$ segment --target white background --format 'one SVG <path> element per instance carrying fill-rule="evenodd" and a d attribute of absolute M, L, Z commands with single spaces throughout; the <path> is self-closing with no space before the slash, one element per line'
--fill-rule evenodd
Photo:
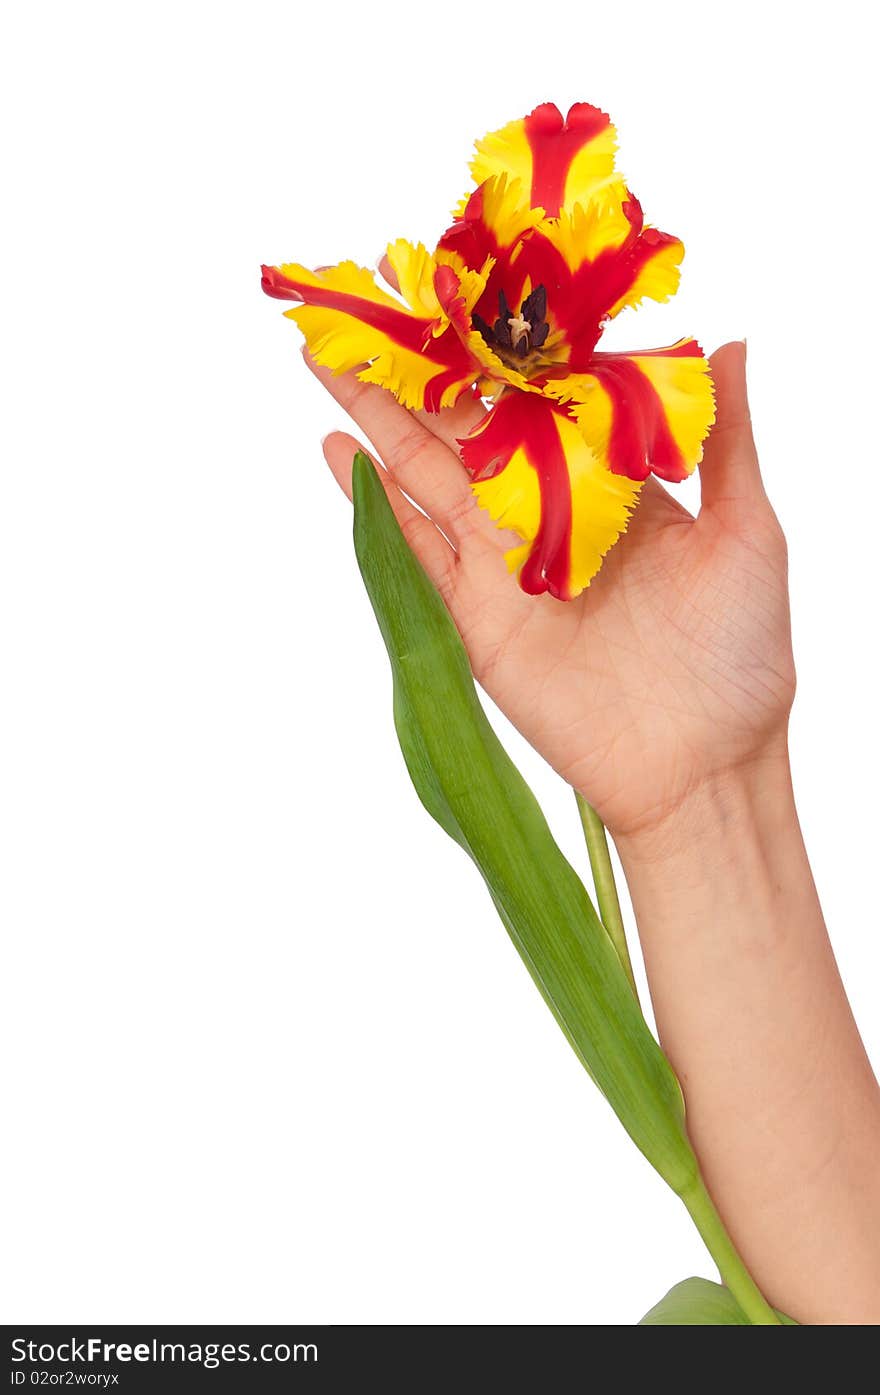
<path fill-rule="evenodd" d="M 624 325 L 629 348 L 697 334 L 707 347 L 747 334 L 754 415 L 769 489 L 788 533 L 800 688 L 792 736 L 800 807 L 836 949 L 869 1047 L 878 1060 L 876 612 L 876 54 L 858 6 L 665 4 L 345 5 L 153 3 L 30 4 L 7 16 L 0 52 L 3 152 L 3 469 L 0 530 L 4 1139 L 2 1166 L 4 1320 L 632 1323 L 679 1278 L 713 1271 L 683 1210 L 634 1149 L 574 1058 L 515 955 L 471 866 L 419 808 L 394 742 L 387 661 L 353 561 L 349 508 L 323 465 L 318 440 L 341 416 L 299 364 L 297 331 L 259 291 L 259 261 L 374 261 L 389 237 L 435 238 L 464 187 L 471 140 L 542 101 L 593 100 L 619 127 L 623 166 L 652 219 L 687 242 L 682 293 Z M 571 794 L 502 722 L 502 734 L 535 787 L 565 850 L 585 867 Z"/>

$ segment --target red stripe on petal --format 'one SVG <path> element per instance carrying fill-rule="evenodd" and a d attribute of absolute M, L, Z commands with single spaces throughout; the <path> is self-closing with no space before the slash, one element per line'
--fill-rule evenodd
<path fill-rule="evenodd" d="M 533 452 L 530 457 L 538 475 L 541 498 L 541 524 L 530 553 L 520 572 L 520 585 L 525 592 L 536 595 L 547 591 L 559 600 L 570 599 L 570 568 L 572 524 L 571 487 L 562 443 L 549 413 L 537 412 L 532 427 Z"/>
<path fill-rule="evenodd" d="M 460 220 L 445 231 L 438 245 L 438 251 L 454 252 L 469 270 L 481 271 L 489 257 L 493 259 L 493 265 L 478 307 L 480 313 L 491 322 L 497 313 L 499 290 L 504 289 L 506 293 L 515 297 L 526 273 L 517 263 L 524 237 L 518 234 L 509 245 L 503 244 L 484 217 L 484 186 L 480 186 L 471 195 Z"/>
<path fill-rule="evenodd" d="M 460 218 L 445 231 L 438 244 L 438 249 L 456 253 L 470 270 L 480 270 L 488 255 L 497 255 L 497 240 L 485 223 L 483 215 L 483 186 L 479 186 L 471 195 Z"/>
<path fill-rule="evenodd" d="M 429 381 L 425 389 L 425 410 L 432 413 L 440 412 L 443 404 L 442 399 L 446 390 L 461 382 L 463 371 L 462 364 L 438 374 Z M 470 357 L 466 356 L 463 360 L 465 371 L 475 371 Z M 466 385 L 460 392 L 465 392 L 470 390 Z"/>
<path fill-rule="evenodd" d="M 473 434 L 460 441 L 462 460 L 475 482 L 499 475 L 521 449 L 537 477 L 540 494 L 540 522 L 529 552 L 520 572 L 519 580 L 522 590 L 534 595 L 546 592 L 563 601 L 571 597 L 570 576 L 572 525 L 571 485 L 564 450 L 556 425 L 556 417 L 565 415 L 564 410 L 539 395 L 507 391 Z"/>
<path fill-rule="evenodd" d="M 675 240 L 653 230 L 643 231 L 643 213 L 639 201 L 631 193 L 622 207 L 630 228 L 625 238 L 617 247 L 608 247 L 592 260 L 586 260 L 573 272 L 569 272 L 569 282 L 555 309 L 557 321 L 564 331 L 569 345 L 569 366 L 572 371 L 587 371 L 591 357 L 610 311 L 633 285 L 646 262 L 657 253 L 658 241 Z"/>
<path fill-rule="evenodd" d="M 464 298 L 461 293 L 461 283 L 459 277 L 451 266 L 441 263 L 436 268 L 433 279 L 434 288 L 441 306 L 460 334 L 465 337 L 471 328 L 471 322 Z"/>
<path fill-rule="evenodd" d="M 635 480 L 645 480 L 652 473 L 669 482 L 678 483 L 687 478 L 688 472 L 683 454 L 672 433 L 658 392 L 636 365 L 623 355 L 601 354 L 594 357 L 590 369 L 611 399 L 612 419 L 606 462 L 613 473 Z M 701 357 L 699 349 L 691 340 L 691 345 L 677 346 L 672 351 L 664 351 L 667 356 L 693 356 L 695 351 Z"/>
<path fill-rule="evenodd" d="M 532 172 L 531 203 L 533 207 L 543 207 L 548 216 L 557 217 L 564 200 L 566 179 L 573 160 L 580 149 L 610 125 L 609 116 L 587 103 L 578 103 L 572 106 L 565 121 L 558 107 L 552 103 L 543 103 L 524 120 L 524 130 L 531 150 L 533 166 Z"/>
<path fill-rule="evenodd" d="M 403 307 L 396 309 L 359 296 L 286 278 L 275 268 L 263 268 L 263 289 L 273 297 L 336 310 L 360 320 L 378 330 L 400 345 L 422 354 L 431 361 L 445 364 L 449 362 L 452 339 L 448 332 L 437 338 L 432 336 L 433 320 L 419 317 Z M 463 351 L 453 350 L 457 372 L 469 361 Z"/>
<path fill-rule="evenodd" d="M 284 300 L 301 301 L 302 295 L 295 285 L 282 275 L 277 267 L 262 265 L 261 289 L 271 297 Z"/>

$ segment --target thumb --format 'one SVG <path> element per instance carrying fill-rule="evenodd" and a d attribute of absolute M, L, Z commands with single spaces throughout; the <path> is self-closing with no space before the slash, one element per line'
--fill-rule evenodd
<path fill-rule="evenodd" d="M 700 468 L 701 486 L 701 508 L 711 511 L 730 505 L 756 502 L 765 496 L 752 430 L 746 389 L 746 347 L 744 341 L 726 343 L 712 355 L 710 360 L 716 395 L 716 420 L 706 443 Z"/>

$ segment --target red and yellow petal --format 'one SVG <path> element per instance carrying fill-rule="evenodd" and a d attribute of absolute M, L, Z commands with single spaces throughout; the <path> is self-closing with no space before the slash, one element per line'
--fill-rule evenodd
<path fill-rule="evenodd" d="M 572 277 L 593 283 L 595 290 L 590 298 L 598 304 L 604 302 L 605 316 L 612 317 L 626 306 L 639 304 L 645 297 L 663 302 L 670 298 L 678 288 L 684 248 L 679 239 L 651 227 L 645 227 L 640 202 L 627 190 L 624 197 L 601 205 L 578 206 L 555 220 L 545 220 L 540 226 L 540 233 L 559 253 Z"/>
<path fill-rule="evenodd" d="M 683 243 L 677 238 L 653 228 L 645 228 L 636 241 L 630 259 L 629 270 L 631 278 L 607 313 L 610 319 L 629 306 L 636 307 L 646 298 L 662 303 L 671 298 L 678 290 L 684 253 Z"/>
<path fill-rule="evenodd" d="M 621 181 L 614 171 L 616 134 L 608 116 L 597 108 L 586 103 L 578 103 L 571 107 L 566 118 L 552 102 L 537 106 L 527 117 L 512 122 L 477 142 L 471 172 L 477 184 L 498 174 L 521 182 L 530 207 L 543 209 L 547 216 L 554 217 L 577 204 L 600 200 Z"/>
<path fill-rule="evenodd" d="M 590 449 L 572 414 L 563 406 L 540 395 L 507 391 L 474 431 L 460 442 L 463 461 L 473 480 L 473 489 L 479 503 L 501 528 L 514 530 L 524 542 L 506 554 L 509 567 L 519 573 L 520 586 L 529 594 L 548 592 L 559 600 L 571 600 L 585 588 L 601 566 L 604 556 L 625 530 L 641 485 L 612 474 Z"/>
<path fill-rule="evenodd" d="M 337 374 L 357 369 L 359 379 L 390 389 L 406 407 L 435 411 L 452 404 L 483 372 L 442 310 L 433 288 L 434 259 L 423 248 L 400 242 L 391 245 L 387 251 L 409 305 L 378 286 L 371 272 L 349 261 L 314 273 L 296 263 L 263 268 L 263 289 L 273 297 L 300 303 L 285 313 L 297 323 L 315 360 Z M 482 284 L 468 288 L 475 298 L 481 292 Z"/>
<path fill-rule="evenodd" d="M 529 268 L 533 279 L 558 288 L 551 302 L 556 322 L 568 343 L 568 363 L 572 371 L 586 371 L 605 322 L 627 306 L 635 306 L 647 297 L 662 301 L 668 299 L 677 289 L 684 249 L 679 239 L 644 225 L 641 205 L 628 190 L 623 199 L 600 206 L 577 207 L 556 220 L 544 220 L 529 238 L 520 260 Z"/>
<path fill-rule="evenodd" d="M 702 458 L 703 443 L 715 418 L 714 390 L 708 362 L 696 340 L 686 338 L 667 348 L 632 354 L 594 353 L 589 373 L 571 375 L 546 385 L 545 390 L 566 403 L 591 447 L 614 475 L 639 482 L 652 473 L 669 482 L 679 482 L 689 475 Z"/>
<path fill-rule="evenodd" d="M 488 266 L 484 298 L 484 309 L 491 303 L 491 319 L 497 312 L 498 289 L 503 289 L 512 303 L 521 301 L 528 272 L 523 262 L 523 246 L 530 232 L 541 222 L 542 212 L 525 203 L 522 185 L 503 176 L 485 181 L 470 195 L 458 219 L 442 236 L 435 255 L 438 261 L 453 259 L 475 272 L 485 273 Z"/>

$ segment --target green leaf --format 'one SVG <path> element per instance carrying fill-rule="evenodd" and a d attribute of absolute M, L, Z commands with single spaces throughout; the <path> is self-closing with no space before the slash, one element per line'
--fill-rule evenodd
<path fill-rule="evenodd" d="M 442 600 L 406 544 L 378 476 L 368 458 L 359 452 L 354 461 L 355 547 L 360 569 L 390 656 L 393 677 L 395 725 L 408 769 L 423 804 L 449 835 L 469 854 L 481 873 L 500 916 L 531 975 L 575 1051 L 642 1152 L 683 1201 L 743 1313 L 751 1324 L 777 1325 L 779 1321 L 743 1265 L 706 1190 L 685 1130 L 683 1099 L 676 1077 L 645 1023 L 619 957 L 582 884 L 556 844 L 533 795 L 500 744 L 479 702 L 464 647 Z"/>
<path fill-rule="evenodd" d="M 367 457 L 359 453 L 354 462 L 355 547 L 360 569 L 390 657 L 393 675 L 395 725 L 409 773 L 425 808 L 478 866 L 501 918 L 533 978 L 567 1038 L 639 1148 L 677 1193 L 701 1187 L 697 1164 L 685 1132 L 683 1101 L 676 1077 L 646 1025 L 618 957 L 581 882 L 555 842 L 535 798 L 499 742 L 479 702 L 466 652 L 443 601 L 404 541 L 376 471 Z"/>
<path fill-rule="evenodd" d="M 638 1325 L 751 1325 L 750 1321 L 736 1302 L 728 1289 L 721 1285 L 702 1278 L 692 1277 L 676 1285 L 643 1317 Z M 782 1325 L 798 1325 L 795 1321 L 780 1313 L 776 1313 Z"/>

